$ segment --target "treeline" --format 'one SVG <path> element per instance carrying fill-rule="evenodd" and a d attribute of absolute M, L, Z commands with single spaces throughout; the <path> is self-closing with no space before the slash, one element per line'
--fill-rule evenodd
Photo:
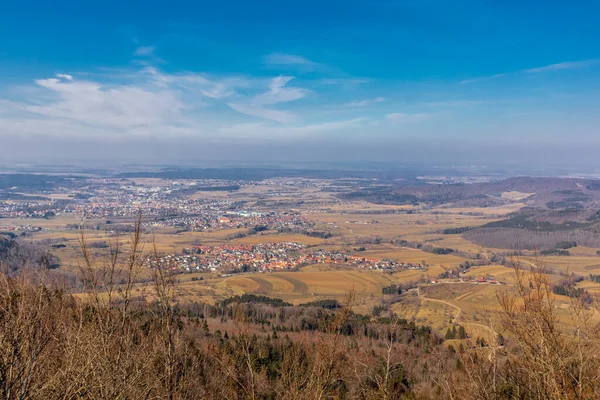
<path fill-rule="evenodd" d="M 409 205 L 410 204 L 415 205 L 419 203 L 419 198 L 412 194 L 399 194 L 394 192 L 393 189 L 385 188 L 381 189 L 365 189 L 341 194 L 338 197 L 345 200 L 362 200 L 377 204 Z"/>
<path fill-rule="evenodd" d="M 456 326 L 457 325 L 453 325 L 452 329 L 448 328 L 446 332 L 445 337 L 446 340 L 457 339 L 467 339 L 467 334 L 465 328 L 461 325 L 459 325 L 459 329 L 457 331 Z"/>
<path fill-rule="evenodd" d="M 300 228 L 283 228 L 278 230 L 278 233 L 292 233 L 301 234 L 306 236 L 319 238 L 326 239 L 333 237 L 333 233 L 326 231 L 322 231 L 310 229 Z"/>
<path fill-rule="evenodd" d="M 421 247 L 417 246 L 417 248 L 419 248 L 423 251 L 435 254 L 442 254 L 442 255 L 454 253 L 454 249 L 450 248 L 438 247 L 436 247 L 430 244 L 422 244 Z M 404 244 L 408 246 L 408 243 Z"/>
<path fill-rule="evenodd" d="M 234 185 L 212 186 L 196 186 L 198 185 L 190 186 L 185 188 L 177 189 L 171 192 L 171 196 L 186 196 L 191 195 L 198 192 L 210 192 L 227 191 L 231 192 L 234 191 L 238 191 L 241 185 L 235 184 Z"/>
<path fill-rule="evenodd" d="M 442 230 L 442 233 L 447 235 L 456 234 L 460 234 L 468 231 L 474 228 L 472 227 L 458 227 L 456 228 L 449 228 Z"/>
<path fill-rule="evenodd" d="M 561 241 L 556 243 L 554 247 L 549 249 L 545 249 L 540 251 L 540 255 L 547 255 L 566 256 L 570 256 L 570 252 L 566 249 L 577 247 L 577 242 L 573 241 Z"/>
<path fill-rule="evenodd" d="M 575 242 L 580 246 L 594 247 L 596 248 L 600 247 L 600 234 L 595 230 L 576 229 L 561 231 L 537 231 L 524 229 L 502 228 L 476 228 L 463 233 L 463 237 L 485 247 L 500 248 L 515 250 L 528 250 L 553 248 L 558 242 Z"/>
<path fill-rule="evenodd" d="M 552 213 L 546 213 L 541 210 L 530 209 L 526 209 L 512 214 L 507 219 L 499 221 L 490 222 L 482 226 L 482 228 L 503 228 L 524 229 L 541 232 L 554 232 L 567 231 L 579 229 L 589 228 L 594 221 L 579 221 L 575 218 L 571 219 L 565 218 L 570 214 L 575 214 L 569 210 L 556 211 Z M 556 216 L 562 213 L 564 217 L 557 223 L 550 222 L 556 219 Z"/>
<path fill-rule="evenodd" d="M 342 306 L 337 300 L 331 299 L 325 299 L 323 300 L 318 300 L 305 303 L 301 304 L 302 307 L 318 307 L 326 309 L 330 309 L 330 310 L 342 308 Z"/>
<path fill-rule="evenodd" d="M 566 296 L 583 300 L 584 302 L 588 304 L 592 302 L 591 294 L 585 289 L 567 285 L 555 285 L 553 288 L 553 293 L 559 295 Z"/>
<path fill-rule="evenodd" d="M 228 298 L 217 303 L 221 307 L 225 307 L 230 304 L 235 303 L 257 303 L 268 304 L 273 306 L 280 307 L 291 306 L 292 304 L 284 301 L 278 298 L 271 298 L 266 296 L 250 294 L 243 294 L 242 296 L 238 295 Z"/>
<path fill-rule="evenodd" d="M 552 249 L 548 249 L 542 250 L 540 251 L 540 255 L 546 256 L 550 255 L 561 256 L 570 256 L 570 251 L 566 250 L 554 248 Z"/>
<path fill-rule="evenodd" d="M 434 254 L 450 254 L 454 252 L 455 251 L 451 248 L 446 248 L 434 247 L 431 252 Z"/>
<path fill-rule="evenodd" d="M 388 295 L 395 294 L 402 294 L 403 291 L 401 286 L 395 284 L 391 284 L 393 285 L 387 286 L 382 288 L 382 294 Z"/>

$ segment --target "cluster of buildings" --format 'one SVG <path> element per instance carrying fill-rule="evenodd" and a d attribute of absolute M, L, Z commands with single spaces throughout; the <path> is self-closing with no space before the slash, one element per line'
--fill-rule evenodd
<path fill-rule="evenodd" d="M 150 268 L 158 264 L 171 270 L 195 271 L 244 272 L 256 271 L 261 272 L 288 270 L 312 264 L 332 264 L 348 266 L 371 270 L 392 270 L 400 268 L 405 269 L 418 269 L 422 267 L 418 264 L 406 263 L 390 260 L 381 260 L 351 255 L 338 251 L 312 250 L 301 244 L 294 242 L 271 242 L 252 245 L 236 244 L 229 244 L 217 246 L 196 246 L 184 249 L 182 253 L 165 255 L 157 259 L 147 261 Z"/>
<path fill-rule="evenodd" d="M 101 178 L 82 181 L 83 188 L 66 193 L 58 186 L 54 192 L 61 194 L 61 199 L 44 198 L 48 193 L 44 193 L 34 200 L 10 200 L 0 201 L 0 218 L 45 218 L 63 215 L 84 216 L 88 219 L 101 219 L 108 220 L 136 216 L 140 211 L 144 214 L 145 226 L 154 227 L 172 227 L 195 231 L 204 231 L 224 229 L 264 227 L 270 230 L 297 230 L 310 228 L 313 224 L 298 213 L 276 212 L 265 212 L 257 207 L 223 197 L 201 196 L 192 195 L 203 188 L 215 189 L 231 187 L 232 183 L 228 181 L 207 180 L 191 181 L 162 181 L 154 186 L 138 184 L 130 180 Z"/>
<path fill-rule="evenodd" d="M 236 244 L 228 244 L 217 246 L 196 246 L 184 249 L 182 254 L 169 254 L 153 260 L 149 260 L 148 266 L 153 268 L 157 263 L 164 267 L 174 270 L 184 270 L 188 271 L 197 270 L 228 272 L 235 271 L 270 271 L 296 268 L 308 262 L 307 257 L 301 253 L 305 246 L 294 242 L 277 242 L 275 243 L 264 243 L 252 245 Z"/>
<path fill-rule="evenodd" d="M 17 233 L 28 232 L 37 232 L 42 230 L 42 228 L 40 227 L 29 224 L 27 225 L 18 225 L 0 226 L 0 232 L 13 232 Z"/>
<path fill-rule="evenodd" d="M 223 211 L 217 208 L 207 208 L 200 213 L 195 215 L 186 215 L 163 219 L 147 223 L 146 225 L 154 227 L 175 227 L 184 228 L 194 231 L 204 231 L 224 229 L 263 227 L 270 230 L 282 230 L 305 229 L 309 228 L 313 225 L 309 220 L 297 213 L 281 212 L 277 212 L 273 211 L 266 213 L 245 210 L 241 211 Z"/>
<path fill-rule="evenodd" d="M 44 218 L 48 212 L 52 212 L 54 209 L 52 202 L 44 201 L 22 201 L 6 200 L 4 201 L 0 201 L 0 218 Z"/>

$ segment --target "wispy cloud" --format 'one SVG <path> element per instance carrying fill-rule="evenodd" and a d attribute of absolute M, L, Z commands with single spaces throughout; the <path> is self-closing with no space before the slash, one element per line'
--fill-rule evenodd
<path fill-rule="evenodd" d="M 34 80 L 28 85 L 11 88 L 0 93 L 0 136 L 9 135 L 17 136 L 40 135 L 81 139 L 87 138 L 196 136 L 211 137 L 216 132 L 235 136 L 246 134 L 251 138 L 266 135 L 281 137 L 323 134 L 327 132 L 359 128 L 367 120 L 360 118 L 323 122 L 316 113 L 304 122 L 296 110 L 290 104 L 309 96 L 312 92 L 295 81 L 294 76 L 281 75 L 270 78 L 238 75 L 217 75 L 194 72 L 167 73 L 154 66 L 145 66 L 138 68 L 114 69 L 97 69 L 92 72 L 62 73 Z M 358 108 L 384 101 L 383 96 L 349 103 L 348 107 Z M 249 122 L 255 118 L 260 118 L 259 122 Z M 311 108 L 308 102 L 303 107 Z"/>
<path fill-rule="evenodd" d="M 280 77 L 273 78 L 269 84 L 269 91 L 259 95 L 254 98 L 254 103 L 264 105 L 269 104 L 273 104 L 292 101 L 300 99 L 306 96 L 309 92 L 308 90 L 294 87 L 285 87 L 295 77 L 289 76 L 278 76 Z"/>
<path fill-rule="evenodd" d="M 376 98 L 350 102 L 342 105 L 342 107 L 356 108 L 365 107 L 376 103 L 380 103 L 385 101 L 385 97 L 376 97 Z"/>
<path fill-rule="evenodd" d="M 336 131 L 359 128 L 369 119 L 363 118 L 355 118 L 353 119 L 319 123 L 300 126 L 274 126 L 261 123 L 247 123 L 234 125 L 220 129 L 220 131 L 227 134 L 245 137 L 252 136 L 252 137 L 275 138 L 289 137 L 294 138 L 310 135 L 321 134 Z"/>
<path fill-rule="evenodd" d="M 424 102 L 420 103 L 420 104 L 432 107 L 466 107 L 484 104 L 484 101 L 476 100 L 449 100 L 445 101 L 440 101 Z"/>
<path fill-rule="evenodd" d="M 355 85 L 372 82 L 371 81 L 371 80 L 367 78 L 327 78 L 319 80 L 322 84 L 331 85 L 343 85 L 341 86 Z"/>
<path fill-rule="evenodd" d="M 591 67 L 596 65 L 600 65 L 600 59 L 591 59 L 593 60 L 571 61 L 563 62 L 544 66 L 524 69 L 511 73 L 501 73 L 489 76 L 476 77 L 458 82 L 462 85 L 478 83 L 492 80 L 503 77 L 521 74 L 533 74 L 564 70 L 573 70 Z"/>
<path fill-rule="evenodd" d="M 287 111 L 283 111 L 271 109 L 268 109 L 259 105 L 253 104 L 228 103 L 228 106 L 234 110 L 240 113 L 247 115 L 261 118 L 271 120 L 285 124 L 293 122 L 297 120 L 296 115 L 291 112 Z"/>
<path fill-rule="evenodd" d="M 294 101 L 304 98 L 310 91 L 300 88 L 285 86 L 295 77 L 289 76 L 279 76 L 270 81 L 266 92 L 257 95 L 249 101 L 241 103 L 239 102 L 232 102 L 227 104 L 234 110 L 247 115 L 258 117 L 275 121 L 282 123 L 289 123 L 294 121 L 298 118 L 292 112 L 288 111 L 275 110 L 270 108 L 266 108 L 265 106 Z"/>
<path fill-rule="evenodd" d="M 430 119 L 436 115 L 432 113 L 392 113 L 386 115 L 386 119 L 390 121 L 397 122 L 415 122 L 422 121 Z"/>
<path fill-rule="evenodd" d="M 320 67 L 321 64 L 308 59 L 305 57 L 298 55 L 282 53 L 271 53 L 265 57 L 265 63 L 272 65 L 300 65 L 314 67 Z"/>
<path fill-rule="evenodd" d="M 498 74 L 494 74 L 494 75 L 478 77 L 460 81 L 459 84 L 463 85 L 466 84 L 470 84 L 488 81 L 507 76 L 509 74 L 505 73 L 500 73 Z"/>
<path fill-rule="evenodd" d="M 145 74 L 158 86 L 177 88 L 183 91 L 194 91 L 194 92 L 212 99 L 221 99 L 235 96 L 237 88 L 246 88 L 252 84 L 247 78 L 233 76 L 221 79 L 211 78 L 203 74 L 192 73 L 174 74 L 165 74 L 153 67 L 146 67 L 141 71 Z"/>
<path fill-rule="evenodd" d="M 155 48 L 154 46 L 141 46 L 137 48 L 134 53 L 135 56 L 150 56 L 154 54 Z"/>
<path fill-rule="evenodd" d="M 573 61 L 558 63 L 535 68 L 531 68 L 523 70 L 523 72 L 528 73 L 539 73 L 560 70 L 565 70 L 580 69 L 589 67 L 600 64 L 600 59 L 592 59 L 594 60 Z"/>

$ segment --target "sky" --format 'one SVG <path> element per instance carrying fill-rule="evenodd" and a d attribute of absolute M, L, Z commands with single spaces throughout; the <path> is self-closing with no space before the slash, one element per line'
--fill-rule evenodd
<path fill-rule="evenodd" d="M 193 164 L 207 165 L 213 162 L 372 161 L 405 163 L 579 165 L 594 166 L 600 146 L 599 124 L 600 86 L 600 1 L 556 0 L 441 0 L 169 1 L 37 1 L 3 3 L 0 15 L 0 162 Z"/>

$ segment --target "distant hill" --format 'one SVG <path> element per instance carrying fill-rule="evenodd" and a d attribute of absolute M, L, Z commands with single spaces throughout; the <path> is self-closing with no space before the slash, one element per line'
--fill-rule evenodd
<path fill-rule="evenodd" d="M 379 204 L 398 204 L 425 203 L 431 205 L 453 204 L 458 207 L 488 207 L 515 202 L 510 198 L 502 197 L 503 193 L 512 192 L 533 193 L 526 200 L 527 204 L 535 207 L 552 209 L 585 208 L 600 207 L 600 181 L 568 178 L 552 178 L 516 177 L 507 179 L 489 182 L 468 184 L 427 184 L 380 187 L 367 187 L 357 190 L 340 194 L 339 197 L 346 199 L 359 199 Z"/>

